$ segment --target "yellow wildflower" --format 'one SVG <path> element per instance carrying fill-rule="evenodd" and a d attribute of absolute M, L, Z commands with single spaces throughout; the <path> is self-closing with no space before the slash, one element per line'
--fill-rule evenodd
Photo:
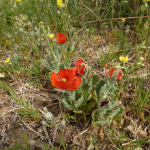
<path fill-rule="evenodd" d="M 124 56 L 120 56 L 120 58 L 119 58 L 121 62 L 125 63 L 126 62 L 128 61 L 128 56 L 122 57 Z"/>
<path fill-rule="evenodd" d="M 22 0 L 17 0 L 15 1 L 20 2 Z"/>
<path fill-rule="evenodd" d="M 125 18 L 122 18 L 122 21 L 125 22 Z"/>
<path fill-rule="evenodd" d="M 8 58 L 4 61 L 7 63 L 11 62 L 10 61 L 10 58 Z"/>
<path fill-rule="evenodd" d="M 60 6 L 63 4 L 62 0 L 57 0 L 57 5 Z"/>
<path fill-rule="evenodd" d="M 49 36 L 52 40 L 54 38 L 54 34 L 49 34 Z"/>

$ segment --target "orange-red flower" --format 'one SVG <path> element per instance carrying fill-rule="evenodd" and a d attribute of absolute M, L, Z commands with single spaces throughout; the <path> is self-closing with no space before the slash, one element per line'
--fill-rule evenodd
<path fill-rule="evenodd" d="M 55 37 L 59 44 L 63 44 L 63 43 L 67 42 L 67 40 L 64 34 L 65 33 L 58 33 L 56 37 Z"/>
<path fill-rule="evenodd" d="M 71 70 L 67 69 L 63 69 L 59 71 L 58 74 L 58 78 L 57 75 L 54 71 L 51 75 L 51 82 L 53 86 L 59 89 L 66 90 L 76 90 L 79 86 L 81 83 L 81 79 L 80 77 L 76 77 Z"/>
<path fill-rule="evenodd" d="M 81 59 L 76 62 L 76 67 L 72 67 L 70 70 L 72 71 L 74 75 L 79 76 L 81 75 L 82 77 L 85 73 L 85 65 L 83 60 Z"/>
<path fill-rule="evenodd" d="M 118 77 L 117 75 L 117 80 L 116 80 L 117 82 L 119 78 L 121 80 L 122 79 L 121 75 L 122 74 L 123 74 L 122 70 L 120 69 L 119 68 Z M 110 78 L 115 70 L 114 68 L 111 68 L 109 72 L 109 73 Z M 107 76 L 108 76 L 107 69 L 107 63 L 105 66 L 105 71 Z M 120 73 L 121 73 L 121 74 L 120 74 Z"/>

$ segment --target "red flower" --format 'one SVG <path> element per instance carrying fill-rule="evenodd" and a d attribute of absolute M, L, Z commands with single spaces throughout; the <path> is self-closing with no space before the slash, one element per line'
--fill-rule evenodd
<path fill-rule="evenodd" d="M 59 44 L 63 44 L 63 43 L 67 42 L 67 40 L 64 34 L 62 33 L 58 33 L 56 37 L 55 37 Z"/>
<path fill-rule="evenodd" d="M 84 61 L 81 59 L 76 62 L 76 67 L 72 67 L 70 70 L 72 71 L 75 76 L 79 76 L 79 75 L 83 76 L 85 73 L 85 68 Z"/>
<path fill-rule="evenodd" d="M 122 70 L 120 69 L 119 68 L 118 77 L 117 75 L 117 80 L 116 80 L 117 82 L 119 78 L 121 80 L 122 79 L 121 75 L 122 74 L 123 74 Z M 115 70 L 114 68 L 111 68 L 109 72 L 109 73 L 110 78 Z M 105 71 L 107 76 L 108 76 L 107 71 L 107 63 L 105 66 Z M 120 74 L 120 73 L 121 73 L 121 74 Z"/>
<path fill-rule="evenodd" d="M 71 71 L 68 69 L 63 69 L 59 71 L 58 74 L 58 78 L 57 75 L 54 71 L 51 75 L 51 82 L 53 86 L 59 89 L 66 90 L 76 90 L 81 83 L 81 78 L 79 77 L 75 77 L 77 76 L 73 75 L 72 71 Z"/>

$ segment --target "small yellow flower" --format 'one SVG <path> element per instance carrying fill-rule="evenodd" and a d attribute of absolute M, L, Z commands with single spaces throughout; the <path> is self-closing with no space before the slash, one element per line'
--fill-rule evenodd
<path fill-rule="evenodd" d="M 122 18 L 122 21 L 125 22 L 125 18 Z"/>
<path fill-rule="evenodd" d="M 60 6 L 63 4 L 62 0 L 57 0 L 57 5 Z"/>
<path fill-rule="evenodd" d="M 49 36 L 52 40 L 54 38 L 54 34 L 49 34 Z"/>
<path fill-rule="evenodd" d="M 121 62 L 125 63 L 126 62 L 128 61 L 128 56 L 122 57 L 124 56 L 120 56 L 120 58 L 119 58 Z"/>
<path fill-rule="evenodd" d="M 4 61 L 7 63 L 11 62 L 10 61 L 10 58 L 8 58 Z"/>
<path fill-rule="evenodd" d="M 20 2 L 22 0 L 17 0 L 15 1 Z"/>

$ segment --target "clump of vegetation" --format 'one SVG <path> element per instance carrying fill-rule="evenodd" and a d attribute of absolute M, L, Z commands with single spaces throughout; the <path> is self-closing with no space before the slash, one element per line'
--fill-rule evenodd
<path fill-rule="evenodd" d="M 27 150 L 34 149 L 85 149 L 110 149 L 129 150 L 143 147 L 147 150 L 150 146 L 148 137 L 150 133 L 148 124 L 150 117 L 149 110 L 150 112 L 150 71 L 149 67 L 150 61 L 150 47 L 149 43 L 150 39 L 149 33 L 150 29 L 150 25 L 149 13 L 150 9 L 148 0 L 140 0 L 122 1 L 114 0 L 110 1 L 88 0 L 50 0 L 13 0 L 9 1 L 3 0 L 0 4 L 0 82 L 0 97 L 2 98 L 0 104 L 1 119 L 0 124 L 0 149 L 23 149 Z M 7 133 L 9 129 L 13 134 Z M 18 125 L 21 128 L 17 129 Z M 33 133 L 28 134 L 29 131 Z M 78 143 L 76 138 L 79 139 Z"/>

